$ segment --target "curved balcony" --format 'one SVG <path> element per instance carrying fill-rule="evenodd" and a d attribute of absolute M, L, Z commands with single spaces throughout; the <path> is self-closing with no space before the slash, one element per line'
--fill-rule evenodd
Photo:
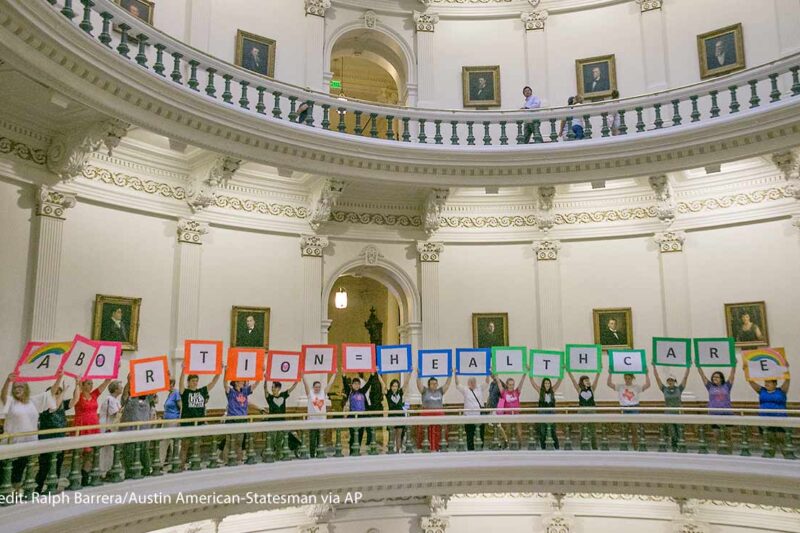
<path fill-rule="evenodd" d="M 800 464 L 795 459 L 795 436 L 800 425 L 800 411 L 789 411 L 786 418 L 755 417 L 757 410 L 736 410 L 737 416 L 716 416 L 705 409 L 682 409 L 683 414 L 666 414 L 644 407 L 639 414 L 619 414 L 619 409 L 598 408 L 592 415 L 561 407 L 556 413 L 542 414 L 536 409 L 523 409 L 520 415 L 463 416 L 459 409 L 448 409 L 446 415 L 344 419 L 342 413 L 330 413 L 327 421 L 308 421 L 298 414 L 294 421 L 278 422 L 260 415 L 243 424 L 211 424 L 221 419 L 205 419 L 208 425 L 121 431 L 0 446 L 0 460 L 4 460 L 0 480 L 0 498 L 8 506 L 0 511 L 3 522 L 21 531 L 46 531 L 58 528 L 100 530 L 106 526 L 141 531 L 214 516 L 285 507 L 293 501 L 267 501 L 257 495 L 299 495 L 356 492 L 378 498 L 473 492 L 560 492 L 658 495 L 679 498 L 701 498 L 795 507 L 800 499 Z M 348 446 L 348 428 L 375 428 L 378 433 L 386 426 L 407 428 L 400 452 L 368 435 L 363 450 L 359 443 Z M 51 454 L 43 494 L 35 494 L 38 454 L 67 451 L 61 475 L 55 474 L 56 454 Z M 30 456 L 20 492 L 14 493 L 11 482 L 12 459 Z M 99 457 L 102 446 L 113 446 L 114 463 L 105 482 L 100 477 Z M 81 486 L 81 449 L 89 449 L 95 464 L 87 487 Z M 321 431 L 321 445 L 311 460 L 309 450 L 312 429 Z M 472 443 L 466 438 L 464 423 L 485 424 L 485 434 L 475 430 Z M 130 495 L 152 500 L 131 514 Z M 508 445 L 503 447 L 496 424 L 506 423 Z M 442 428 L 438 443 L 428 439 L 432 427 Z M 291 438 L 273 438 L 278 434 L 295 436 L 293 450 L 286 447 Z M 148 455 L 152 463 L 145 473 L 140 458 Z M 116 424 L 114 429 L 130 429 L 138 423 Z M 218 445 L 224 437 L 230 445 L 224 454 Z M 187 445 L 185 466 L 179 449 Z M 122 464 L 123 449 L 129 456 L 124 469 Z M 168 445 L 162 460 L 160 449 L 163 442 Z M 25 502 L 39 506 L 36 513 Z"/>
<path fill-rule="evenodd" d="M 508 185 L 571 182 L 639 176 L 710 165 L 790 148 L 800 144 L 800 54 L 696 85 L 617 101 L 531 111 L 476 111 L 413 109 L 343 100 L 258 76 L 198 51 L 143 23 L 108 0 L 74 2 L 70 0 L 4 0 L 0 20 L 0 43 L 10 62 L 56 90 L 107 114 L 188 143 L 270 165 L 335 176 L 442 186 Z M 567 127 L 579 117 L 585 123 L 585 139 L 559 138 L 562 121 Z M 311 108 L 299 125 L 298 106 L 303 102 Z M 619 116 L 618 135 L 612 135 L 612 117 Z M 336 118 L 353 115 L 353 128 Z M 530 142 L 525 144 L 526 131 L 531 131 Z"/>

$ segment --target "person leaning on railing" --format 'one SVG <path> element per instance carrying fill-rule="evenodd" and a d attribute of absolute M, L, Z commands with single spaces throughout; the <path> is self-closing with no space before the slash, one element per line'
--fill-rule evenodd
<path fill-rule="evenodd" d="M 541 100 L 538 96 L 534 95 L 531 86 L 525 86 L 522 91 L 525 101 L 522 109 L 527 110 L 539 109 L 541 106 Z M 533 123 L 532 121 L 527 121 L 525 125 L 525 130 L 524 143 L 529 143 L 530 139 L 534 132 Z"/>
<path fill-rule="evenodd" d="M 594 412 L 586 408 L 592 408 L 596 406 L 594 392 L 596 389 L 600 376 L 600 372 L 595 373 L 594 381 L 590 381 L 590 379 L 587 375 L 583 375 L 576 381 L 572 373 L 568 371 L 568 374 L 578 395 L 578 406 L 585 410 L 582 412 Z M 594 424 L 590 424 L 588 430 L 593 451 L 597 449 L 596 433 Z"/>
<path fill-rule="evenodd" d="M 584 138 L 584 123 L 579 111 L 578 109 L 578 114 L 574 113 L 575 110 L 573 106 L 578 105 L 583 103 L 583 97 L 579 95 L 569 97 L 568 102 L 568 106 L 570 106 L 569 112 L 571 116 L 571 132 L 576 140 Z M 569 140 L 570 129 L 567 128 L 568 123 L 566 119 L 563 119 L 560 124 L 559 136 L 564 140 Z"/>
<path fill-rule="evenodd" d="M 484 393 L 483 389 L 477 382 L 477 377 L 471 376 L 468 378 L 466 387 L 460 384 L 458 374 L 455 374 L 455 380 L 456 388 L 462 393 L 464 400 L 464 410 L 463 414 L 466 416 L 476 416 L 481 415 L 481 411 L 484 407 Z M 479 433 L 479 437 L 485 447 L 485 424 L 465 424 L 466 442 L 468 451 L 475 451 L 475 434 L 477 429 Z M 489 386 L 492 379 L 490 374 L 485 377 L 485 385 Z"/>
<path fill-rule="evenodd" d="M 79 378 L 75 378 L 75 389 L 71 405 L 74 409 L 73 426 L 78 427 L 99 425 L 98 399 L 113 380 L 107 378 L 98 387 L 93 389 L 93 383 L 91 379 L 81 381 Z M 83 448 L 83 462 L 81 471 L 82 485 L 86 486 L 89 482 L 93 459 L 93 451 L 91 447 Z M 100 428 L 93 429 L 83 429 L 79 431 L 78 435 L 100 434 Z"/>
<path fill-rule="evenodd" d="M 787 395 L 790 384 L 790 379 L 788 378 L 778 387 L 778 381 L 774 379 L 765 380 L 763 387 L 752 379 L 747 380 L 749 384 L 759 397 L 759 416 L 766 417 L 787 417 L 786 409 L 787 407 Z M 770 439 L 773 451 L 783 447 L 785 438 L 785 430 L 781 427 L 768 427 L 759 427 L 759 432 L 762 433 L 766 432 L 766 438 Z M 789 364 L 787 360 L 786 366 L 788 371 Z M 747 366 L 747 362 L 743 362 L 743 366 Z"/>
<path fill-rule="evenodd" d="M 679 385 L 675 376 L 669 375 L 666 380 L 666 385 L 661 381 L 657 366 L 652 367 L 658 388 L 663 392 L 666 407 L 680 408 L 682 405 L 682 394 L 685 388 L 690 370 L 689 366 L 685 369 L 685 373 Z M 665 428 L 670 438 L 672 450 L 677 452 L 679 438 L 683 428 L 677 424 L 667 424 Z M 680 414 L 680 411 L 675 409 L 668 409 L 664 411 L 667 414 Z"/>
<path fill-rule="evenodd" d="M 8 434 L 34 432 L 38 431 L 38 424 L 40 413 L 55 407 L 55 390 L 61 387 L 62 374 L 59 370 L 56 381 L 49 391 L 32 395 L 28 383 L 16 382 L 17 376 L 14 372 L 9 374 L 0 392 L 0 398 L 3 403 L 3 410 L 5 415 L 4 432 Z M 24 471 L 29 461 L 28 455 L 12 459 L 12 483 L 17 489 L 21 485 Z M 37 435 L 32 435 L 12 437 L 5 442 L 9 444 L 32 442 L 37 440 Z"/>

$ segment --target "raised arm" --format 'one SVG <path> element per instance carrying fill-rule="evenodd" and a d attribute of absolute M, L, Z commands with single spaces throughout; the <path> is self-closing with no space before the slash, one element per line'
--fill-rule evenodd
<path fill-rule="evenodd" d="M 227 395 L 231 387 L 230 386 L 230 382 L 226 380 L 223 380 L 223 386 L 225 394 Z"/>
<path fill-rule="evenodd" d="M 15 380 L 16 374 L 13 372 L 8 375 L 0 392 L 0 398 L 2 402 L 7 403 L 9 391 L 11 383 Z"/>
<path fill-rule="evenodd" d="M 706 386 L 708 385 L 709 381 L 707 377 L 702 368 L 698 366 L 697 369 L 703 383 L 705 387 Z"/>
<path fill-rule="evenodd" d="M 540 393 L 540 385 L 536 382 L 535 378 L 531 377 L 530 380 L 531 383 L 533 387 L 537 393 Z"/>
<path fill-rule="evenodd" d="M 520 378 L 518 386 L 516 387 L 516 391 L 520 393 L 524 385 L 527 375 L 528 374 L 522 374 L 522 376 Z"/>
<path fill-rule="evenodd" d="M 62 383 L 63 377 L 63 370 L 59 370 L 56 375 L 56 379 L 50 389 L 51 396 L 54 398 L 57 398 L 56 390 L 60 388 Z"/>
<path fill-rule="evenodd" d="M 654 376 L 656 380 L 656 383 L 659 389 L 661 389 L 664 387 L 663 383 L 660 378 L 660 376 L 657 369 L 659 367 L 655 366 L 653 368 Z"/>
<path fill-rule="evenodd" d="M 416 375 L 416 382 L 418 390 L 420 394 L 423 394 L 425 388 L 421 378 L 419 377 L 419 373 L 417 370 Z"/>
<path fill-rule="evenodd" d="M 593 391 L 596 390 L 599 380 L 600 376 L 600 372 L 597 372 L 592 383 L 592 389 Z"/>
<path fill-rule="evenodd" d="M 299 383 L 299 381 L 297 381 L 293 383 L 286 392 L 289 394 L 291 394 L 295 388 L 296 388 Z"/>
<path fill-rule="evenodd" d="M 736 366 L 734 365 L 730 370 L 727 380 L 730 384 L 731 388 L 733 384 L 735 379 L 736 371 Z"/>
<path fill-rule="evenodd" d="M 304 375 L 301 379 L 302 379 L 302 383 L 303 383 L 306 396 L 310 395 L 310 390 L 311 390 L 306 378 L 308 377 Z"/>
<path fill-rule="evenodd" d="M 377 377 L 381 385 L 383 391 L 388 389 L 384 380 L 382 374 L 377 374 Z"/>
<path fill-rule="evenodd" d="M 443 394 L 447 392 L 452 383 L 453 376 L 451 375 L 450 375 L 442 388 L 443 390 Z"/>
<path fill-rule="evenodd" d="M 684 375 L 680 384 L 681 389 L 684 389 L 687 383 L 689 374 L 690 373 L 690 369 L 688 366 L 685 371 Z"/>
<path fill-rule="evenodd" d="M 76 377 L 75 380 L 75 388 L 71 404 L 72 407 L 76 407 L 75 406 L 79 400 L 81 395 L 81 386 L 80 379 Z"/>
<path fill-rule="evenodd" d="M 324 392 L 328 393 L 327 392 L 333 384 L 336 378 L 337 374 L 338 373 L 334 372 L 330 374 L 328 379 L 324 387 Z"/>
<path fill-rule="evenodd" d="M 561 378 L 553 385 L 552 386 L 554 394 L 558 389 L 561 384 L 562 384 L 563 380 L 563 378 Z"/>
<path fill-rule="evenodd" d="M 185 383 L 186 381 L 184 377 L 184 369 L 182 365 L 181 370 L 179 377 L 179 394 L 182 395 L 185 389 Z"/>
<path fill-rule="evenodd" d="M 642 388 L 642 392 L 650 388 L 651 384 L 650 376 L 649 372 L 645 372 L 645 382 Z"/>
<path fill-rule="evenodd" d="M 782 389 L 785 394 L 789 392 L 788 391 L 790 386 L 790 378 L 787 378 L 783 383 L 780 388 Z M 786 366 L 788 371 L 789 364 L 787 359 L 787 361 Z"/>
<path fill-rule="evenodd" d="M 111 382 L 112 381 L 110 378 L 105 380 L 97 387 L 98 394 L 102 394 L 106 389 Z"/>
<path fill-rule="evenodd" d="M 214 375 L 213 379 L 211 381 L 207 386 L 206 388 L 209 393 L 215 386 L 218 382 L 222 373 L 221 371 L 221 373 Z M 224 366 L 223 369 L 224 371 Z"/>
<path fill-rule="evenodd" d="M 576 392 L 580 392 L 580 387 L 578 381 L 576 380 L 571 372 L 567 373 L 576 391 Z"/>
<path fill-rule="evenodd" d="M 613 382 L 612 378 L 612 374 L 609 372 L 607 380 L 607 385 L 611 390 L 616 391 L 617 391 L 617 387 Z"/>

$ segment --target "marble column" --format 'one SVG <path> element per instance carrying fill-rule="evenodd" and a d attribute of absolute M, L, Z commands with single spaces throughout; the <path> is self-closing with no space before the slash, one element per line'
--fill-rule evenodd
<path fill-rule="evenodd" d="M 420 263 L 422 330 L 422 348 L 439 348 L 439 277 L 438 268 L 440 255 L 443 251 L 443 243 L 430 241 L 417 241 L 417 248 Z"/>
<path fill-rule="evenodd" d="M 418 322 L 408 322 L 401 325 L 398 329 L 401 344 L 410 344 L 412 351 L 412 358 L 416 357 L 417 350 L 421 347 L 422 335 L 422 324 Z M 413 385 L 408 388 L 408 400 L 410 404 L 415 405 L 420 403 L 421 397 L 417 388 Z M 416 379 L 416 373 L 409 378 Z M 411 359 L 415 361 L 416 359 Z"/>
<path fill-rule="evenodd" d="M 203 236 L 208 233 L 208 224 L 191 219 L 182 218 L 177 221 L 177 260 L 178 264 L 177 275 L 176 327 L 172 363 L 172 375 L 176 375 L 184 357 L 184 340 L 189 339 L 197 339 L 199 331 L 200 284 L 202 243 Z"/>
<path fill-rule="evenodd" d="M 643 68 L 645 75 L 647 91 L 656 91 L 668 88 L 666 61 L 667 54 L 665 34 L 665 23 L 662 8 L 662 0 L 637 0 L 641 7 L 640 25 L 641 24 Z"/>
<path fill-rule="evenodd" d="M 41 341 L 55 341 L 58 296 L 60 275 L 60 261 L 62 254 L 62 236 L 66 210 L 76 205 L 76 198 L 74 194 L 60 192 L 43 185 L 37 189 L 36 220 L 36 254 L 34 287 L 30 339 Z"/>
<path fill-rule="evenodd" d="M 435 44 L 434 37 L 435 27 L 439 20 L 438 14 L 427 12 L 414 11 L 413 16 L 416 32 L 417 68 L 417 106 L 424 107 L 432 105 L 436 98 L 435 67 Z"/>
<path fill-rule="evenodd" d="M 549 99 L 547 48 L 545 25 L 548 14 L 547 10 L 530 11 L 521 13 L 521 19 L 525 28 L 524 37 L 526 84 L 532 87 L 534 94 L 540 97 L 544 106 L 548 105 Z"/>
<path fill-rule="evenodd" d="M 327 9 L 331 7 L 331 0 L 305 0 L 305 33 L 306 37 L 304 61 L 305 65 L 305 86 L 316 91 L 329 92 L 324 85 L 325 14 Z"/>
<path fill-rule="evenodd" d="M 315 344 L 320 342 L 323 338 L 327 338 L 327 328 L 330 324 L 330 320 L 322 333 L 320 325 L 322 318 L 322 306 L 328 303 L 321 301 L 322 295 L 322 283 L 323 249 L 329 245 L 328 237 L 313 235 L 301 235 L 300 244 L 304 276 L 303 289 L 303 318 L 302 341 L 306 344 Z"/>
<path fill-rule="evenodd" d="M 668 231 L 654 235 L 654 239 L 659 248 L 660 256 L 660 272 L 663 304 L 664 330 L 666 336 L 687 338 L 692 336 L 688 279 L 688 269 L 685 255 L 683 249 L 686 238 L 685 233 L 680 231 Z"/>
<path fill-rule="evenodd" d="M 536 255 L 536 278 L 538 313 L 538 344 L 541 349 L 562 350 L 564 345 L 563 340 L 562 305 L 560 267 L 558 256 L 561 241 L 549 239 L 533 241 L 532 247 Z"/>

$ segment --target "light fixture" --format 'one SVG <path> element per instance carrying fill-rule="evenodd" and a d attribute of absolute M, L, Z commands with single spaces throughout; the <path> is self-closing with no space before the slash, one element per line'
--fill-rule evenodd
<path fill-rule="evenodd" d="M 347 308 L 348 302 L 347 292 L 341 287 L 335 295 L 335 308 L 339 309 L 343 309 Z"/>

